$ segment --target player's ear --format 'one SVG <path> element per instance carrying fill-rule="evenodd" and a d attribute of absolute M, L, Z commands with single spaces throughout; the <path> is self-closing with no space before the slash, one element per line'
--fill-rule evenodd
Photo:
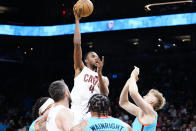
<path fill-rule="evenodd" d="M 150 104 L 153 105 L 154 104 L 153 100 L 150 100 Z"/>
<path fill-rule="evenodd" d="M 86 57 L 85 61 L 86 65 L 88 63 L 88 59 Z"/>
<path fill-rule="evenodd" d="M 68 91 L 65 91 L 65 97 L 69 97 L 69 95 Z"/>

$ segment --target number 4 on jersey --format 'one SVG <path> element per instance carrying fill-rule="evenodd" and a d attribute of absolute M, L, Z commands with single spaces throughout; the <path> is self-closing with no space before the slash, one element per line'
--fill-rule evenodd
<path fill-rule="evenodd" d="M 89 92 L 90 90 L 92 94 L 94 90 L 94 86 L 92 84 L 89 89 Z"/>

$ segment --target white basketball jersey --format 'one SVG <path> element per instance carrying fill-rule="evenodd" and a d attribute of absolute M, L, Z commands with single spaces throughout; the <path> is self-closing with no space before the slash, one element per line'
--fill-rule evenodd
<path fill-rule="evenodd" d="M 58 112 L 62 109 L 66 109 L 67 108 L 62 105 L 59 105 L 55 107 L 51 107 L 51 108 L 48 115 L 47 119 L 46 126 L 47 131 L 63 131 L 59 129 L 56 124 L 55 119 Z"/>
<path fill-rule="evenodd" d="M 84 67 L 80 74 L 76 77 L 75 76 L 74 82 L 74 86 L 71 92 L 71 96 L 72 100 L 71 109 L 74 113 L 74 125 L 78 124 L 84 119 L 86 119 L 87 112 L 88 110 L 87 105 L 89 100 L 92 95 L 96 94 L 100 94 L 100 90 L 98 86 L 99 85 L 98 76 L 97 72 L 95 72 L 91 70 L 85 66 Z M 90 114 L 88 114 L 88 117 L 90 117 Z"/>

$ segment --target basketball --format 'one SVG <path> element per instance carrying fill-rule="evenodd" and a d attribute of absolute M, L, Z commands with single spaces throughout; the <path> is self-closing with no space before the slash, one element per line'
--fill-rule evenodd
<path fill-rule="evenodd" d="M 80 0 L 74 5 L 74 9 L 78 16 L 83 17 L 87 17 L 92 14 L 94 8 L 93 3 L 89 0 Z"/>

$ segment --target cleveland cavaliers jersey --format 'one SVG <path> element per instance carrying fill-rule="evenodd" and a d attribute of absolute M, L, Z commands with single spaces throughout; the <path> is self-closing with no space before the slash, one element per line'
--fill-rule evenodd
<path fill-rule="evenodd" d="M 99 85 L 98 76 L 97 72 L 95 72 L 91 70 L 85 66 L 81 72 L 78 76 L 74 78 L 74 86 L 71 92 L 71 96 L 72 100 L 71 108 L 74 113 L 74 125 L 78 124 L 84 119 L 86 119 L 86 115 L 88 119 L 89 116 L 90 118 L 90 113 L 87 116 L 87 111 L 88 111 L 87 105 L 89 100 L 92 95 L 96 94 L 100 94 L 100 90 L 98 86 Z"/>
<path fill-rule="evenodd" d="M 58 112 L 62 109 L 66 109 L 67 108 L 62 105 L 59 105 L 55 107 L 51 107 L 51 108 L 48 115 L 47 119 L 46 126 L 47 131 L 62 131 L 57 127 L 55 119 Z"/>

